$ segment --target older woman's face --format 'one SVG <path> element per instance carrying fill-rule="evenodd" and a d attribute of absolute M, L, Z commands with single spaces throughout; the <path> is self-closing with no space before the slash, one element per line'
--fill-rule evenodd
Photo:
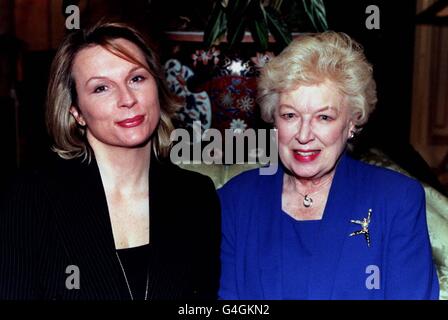
<path fill-rule="evenodd" d="M 70 111 L 79 123 L 86 126 L 88 142 L 92 145 L 102 145 L 128 148 L 138 146 L 147 142 L 157 126 L 160 116 L 160 108 L 156 83 L 154 79 L 148 71 L 140 66 L 132 63 L 117 56 L 100 46 L 94 46 L 81 50 L 75 57 L 72 73 L 75 80 L 78 99 L 78 106 L 73 106 Z M 115 42 L 127 48 L 133 56 L 146 65 L 144 55 L 136 45 L 124 39 L 119 39 Z"/>
<path fill-rule="evenodd" d="M 350 133 L 354 128 L 350 115 L 349 109 L 344 103 L 344 97 L 340 95 L 332 83 L 327 81 L 319 85 L 311 86 L 301 86 L 296 89 L 281 94 L 275 117 L 275 123 L 278 130 L 279 146 L 279 155 L 282 162 L 297 178 L 318 178 L 332 172 L 339 157 L 344 150 Z"/>

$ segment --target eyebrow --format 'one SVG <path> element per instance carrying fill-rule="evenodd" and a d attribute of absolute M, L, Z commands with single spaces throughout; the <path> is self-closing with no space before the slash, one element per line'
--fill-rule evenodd
<path fill-rule="evenodd" d="M 85 82 L 85 86 L 87 86 L 90 81 L 95 80 L 101 80 L 108 79 L 108 77 L 104 76 L 95 76 L 90 78 Z M 129 70 L 128 75 L 140 69 L 147 71 L 146 69 L 140 66 L 136 66 Z"/>
<path fill-rule="evenodd" d="M 338 113 L 339 109 L 335 107 L 331 106 L 328 106 L 324 107 L 316 111 L 316 113 L 329 110 L 333 110 Z"/>
<path fill-rule="evenodd" d="M 325 106 L 315 111 L 314 113 L 317 113 L 329 110 L 333 110 L 338 113 L 339 111 L 339 109 L 335 107 L 331 106 Z M 280 107 L 278 108 L 285 107 L 295 109 L 295 107 L 287 104 L 282 104 L 278 106 Z"/>

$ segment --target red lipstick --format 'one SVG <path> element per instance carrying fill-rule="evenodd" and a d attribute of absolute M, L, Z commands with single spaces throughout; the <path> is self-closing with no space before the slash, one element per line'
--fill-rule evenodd
<path fill-rule="evenodd" d="M 142 115 L 138 115 L 131 118 L 126 119 L 115 123 L 118 125 L 125 128 L 130 128 L 138 126 L 143 122 L 145 117 Z"/>
<path fill-rule="evenodd" d="M 300 162 L 304 163 L 308 163 L 314 161 L 320 154 L 320 150 L 293 150 L 293 154 L 295 159 Z"/>

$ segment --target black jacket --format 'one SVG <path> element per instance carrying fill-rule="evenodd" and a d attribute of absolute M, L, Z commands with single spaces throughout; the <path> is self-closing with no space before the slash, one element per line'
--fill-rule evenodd
<path fill-rule="evenodd" d="M 31 174 L 21 175 L 4 194 L 0 216 L 0 299 L 127 300 L 130 296 L 115 251 L 113 235 L 104 190 L 96 161 L 86 164 L 76 160 L 66 160 L 58 159 L 50 170 L 35 171 Z M 154 300 L 180 300 L 215 299 L 219 283 L 220 206 L 212 181 L 205 176 L 181 169 L 174 165 L 161 162 L 152 157 L 149 178 L 150 218 L 151 242 L 156 257 L 151 267 L 148 298 Z M 66 273 L 66 268 L 71 265 L 78 266 L 80 274 L 80 289 L 67 289 L 65 283 L 73 271 Z"/>

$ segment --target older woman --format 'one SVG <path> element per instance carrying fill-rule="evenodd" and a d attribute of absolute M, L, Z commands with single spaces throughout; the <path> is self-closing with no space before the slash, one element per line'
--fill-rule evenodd
<path fill-rule="evenodd" d="M 437 276 L 433 265 L 425 215 L 425 199 L 423 190 L 418 182 L 394 172 L 362 163 L 351 158 L 346 153 L 347 143 L 367 120 L 376 103 L 376 91 L 371 68 L 358 44 L 342 33 L 328 32 L 303 36 L 296 40 L 263 69 L 259 85 L 259 100 L 264 121 L 274 123 L 278 133 L 279 156 L 282 164 L 274 176 L 258 176 L 258 170 L 247 172 L 236 177 L 220 190 L 223 220 L 222 257 L 222 274 L 219 296 L 224 299 L 437 299 L 439 294 Z"/>
<path fill-rule="evenodd" d="M 137 31 L 127 25 L 108 23 L 98 25 L 87 31 L 78 31 L 68 36 L 62 44 L 52 64 L 48 94 L 47 124 L 54 141 L 54 150 L 60 157 L 51 168 L 23 178 L 15 186 L 0 220 L 0 299 L 130 299 L 134 300 L 165 299 L 212 299 L 216 297 L 219 281 L 219 237 L 220 233 L 219 200 L 211 180 L 198 174 L 182 170 L 164 160 L 169 153 L 171 125 L 170 117 L 176 105 L 164 83 L 162 70 L 152 50 Z"/>

